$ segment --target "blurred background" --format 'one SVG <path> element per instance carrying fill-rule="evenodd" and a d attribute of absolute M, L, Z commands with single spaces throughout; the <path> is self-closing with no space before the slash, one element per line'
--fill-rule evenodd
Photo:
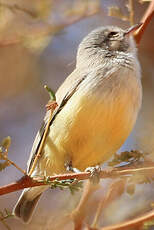
<path fill-rule="evenodd" d="M 12 139 L 12 143 L 9 151 L 9 158 L 16 162 L 21 168 L 26 169 L 26 165 L 34 138 L 40 126 L 45 114 L 45 105 L 48 101 L 49 97 L 43 87 L 46 84 L 55 91 L 75 67 L 76 53 L 78 45 L 84 36 L 94 29 L 99 26 L 114 25 L 124 28 L 129 27 L 129 22 L 116 17 L 108 16 L 108 7 L 114 6 L 118 7 L 122 10 L 123 14 L 128 15 L 127 0 L 82 0 L 34 0 L 30 1 L 14 0 L 5 0 L 0 2 L 0 107 L 0 140 L 9 135 Z M 143 100 L 142 108 L 134 130 L 122 148 L 122 150 L 127 150 L 136 149 L 147 153 L 152 161 L 154 157 L 154 70 L 153 66 L 154 60 L 154 45 L 153 41 L 154 25 L 152 20 L 143 37 L 139 49 L 139 58 L 142 66 Z M 81 194 L 77 193 L 73 196 L 67 191 L 60 191 L 58 189 L 45 192 L 29 225 L 25 225 L 11 217 L 7 222 L 12 230 L 30 230 L 35 229 L 39 230 L 60 229 L 73 229 L 73 223 L 69 220 L 68 215 L 78 203 Z M 120 198 L 113 203 L 100 220 L 101 226 L 119 222 L 137 214 L 143 213 L 146 210 L 150 210 L 154 192 L 154 187 L 152 183 L 137 185 L 133 197 L 126 193 Z M 22 174 L 12 166 L 0 172 L 0 185 L 8 184 L 20 178 Z M 0 197 L 0 211 L 6 208 L 11 211 L 17 200 L 20 194 L 20 191 Z M 149 3 L 140 4 L 138 0 L 134 0 L 135 23 L 139 22 Z M 106 179 L 104 186 L 104 190 L 94 194 L 93 202 L 98 200 L 105 192 L 105 188 L 111 181 Z M 96 211 L 91 208 L 87 220 L 90 224 L 92 213 Z M 6 229 L 0 222 L 0 229 Z"/>

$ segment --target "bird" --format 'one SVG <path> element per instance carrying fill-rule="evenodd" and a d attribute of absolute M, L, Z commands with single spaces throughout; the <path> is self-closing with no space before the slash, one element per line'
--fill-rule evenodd
<path fill-rule="evenodd" d="M 116 26 L 104 26 L 97 28 L 88 34 L 80 43 L 77 52 L 75 69 L 65 80 L 56 93 L 56 99 L 58 106 L 54 112 L 43 148 L 34 170 L 31 176 L 50 176 L 64 173 L 68 170 L 68 166 L 83 171 L 89 167 L 94 167 L 107 161 L 123 144 L 131 132 L 136 122 L 139 111 L 141 107 L 142 100 L 141 70 L 137 54 L 137 48 L 133 36 L 134 33 L 142 24 L 137 24 L 126 29 L 122 29 Z M 49 187 L 47 186 L 37 186 L 39 187 L 28 188 L 24 189 L 17 203 L 14 208 L 13 213 L 24 222 L 29 222 L 42 193 Z M 47 124 L 49 119 L 49 110 L 44 119 L 43 125 L 38 132 L 34 141 L 28 162 L 27 173 L 30 171 L 42 139 Z"/>

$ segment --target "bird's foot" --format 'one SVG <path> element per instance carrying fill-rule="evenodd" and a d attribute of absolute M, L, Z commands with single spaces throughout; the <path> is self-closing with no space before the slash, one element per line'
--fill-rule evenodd
<path fill-rule="evenodd" d="M 89 172 L 91 173 L 90 180 L 95 184 L 99 183 L 100 179 L 100 177 L 101 167 L 98 165 L 94 167 L 89 167 L 84 171 Z"/>

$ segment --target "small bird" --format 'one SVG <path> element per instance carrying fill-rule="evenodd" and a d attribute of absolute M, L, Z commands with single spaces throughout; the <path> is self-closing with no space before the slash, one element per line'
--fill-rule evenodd
<path fill-rule="evenodd" d="M 125 30 L 115 26 L 111 26 L 101 27 L 96 29 L 86 36 L 80 44 L 77 53 L 76 66 L 75 70 L 71 73 L 57 91 L 56 98 L 58 105 L 54 113 L 41 155 L 31 176 L 48 176 L 65 173 L 69 165 L 82 171 L 89 167 L 99 165 L 109 159 L 122 145 L 132 130 L 136 121 L 139 110 L 141 106 L 142 96 L 141 76 L 140 65 L 137 56 L 137 51 L 135 42 L 132 35 L 142 24 L 138 24 Z M 14 209 L 14 214 L 25 222 L 28 222 L 41 195 L 48 187 L 46 186 L 40 186 L 38 187 L 24 189 Z M 28 172 L 30 171 L 42 139 L 45 128 L 49 119 L 48 111 L 45 117 L 43 126 L 37 134 L 34 142 L 28 163 Z"/>

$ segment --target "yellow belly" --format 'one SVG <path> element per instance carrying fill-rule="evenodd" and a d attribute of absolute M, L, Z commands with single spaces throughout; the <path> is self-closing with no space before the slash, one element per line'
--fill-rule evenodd
<path fill-rule="evenodd" d="M 73 167 L 83 170 L 87 167 L 102 163 L 111 157 L 122 145 L 130 133 L 135 123 L 140 104 L 141 96 L 140 88 L 136 87 L 139 83 L 135 81 L 131 84 L 131 89 L 119 88 L 112 96 L 110 91 L 105 94 L 100 91 L 93 94 L 86 94 L 81 97 L 80 92 L 72 97 L 67 103 L 66 105 L 59 114 L 51 126 L 44 150 L 44 163 L 41 164 L 42 170 L 47 169 L 47 174 L 60 173 L 65 171 L 64 164 L 68 159 L 72 161 Z M 137 96 L 132 96 L 132 89 L 137 90 Z"/>

